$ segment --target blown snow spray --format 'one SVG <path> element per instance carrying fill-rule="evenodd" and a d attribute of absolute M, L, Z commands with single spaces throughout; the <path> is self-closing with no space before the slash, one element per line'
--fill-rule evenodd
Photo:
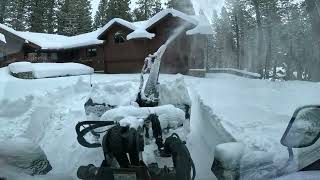
<path fill-rule="evenodd" d="M 160 47 L 157 51 L 157 52 L 152 55 L 150 55 L 146 58 L 153 58 L 155 57 L 153 64 L 151 68 L 149 77 L 145 86 L 144 91 L 142 91 L 143 84 L 140 85 L 140 95 L 143 100 L 147 102 L 144 103 L 148 106 L 157 106 L 158 104 L 159 98 L 158 100 L 159 95 L 158 88 L 157 88 L 160 69 L 162 56 L 163 56 L 168 46 L 169 45 L 182 33 L 183 33 L 186 27 L 185 23 L 174 30 L 173 33 L 168 39 L 165 44 Z M 142 81 L 141 83 L 145 83 L 143 82 L 144 68 L 142 71 L 141 77 Z M 142 105 L 139 103 L 138 103 L 138 104 Z"/>

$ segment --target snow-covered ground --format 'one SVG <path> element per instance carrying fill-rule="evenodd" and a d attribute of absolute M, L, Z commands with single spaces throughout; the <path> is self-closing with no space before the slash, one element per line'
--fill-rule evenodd
<path fill-rule="evenodd" d="M 210 169 L 214 158 L 214 149 L 217 144 L 233 141 L 241 141 L 249 148 L 257 151 L 276 152 L 275 160 L 287 158 L 286 149 L 282 147 L 279 141 L 293 112 L 297 107 L 308 104 L 320 104 L 320 100 L 316 98 L 320 88 L 320 84 L 314 83 L 294 81 L 290 82 L 274 82 L 248 79 L 226 74 L 208 74 L 207 78 L 197 78 L 184 76 L 193 103 L 190 124 L 190 133 L 187 137 L 187 144 L 189 148 L 197 170 L 197 180 L 214 179 Z M 98 149 L 86 149 L 78 144 L 74 128 L 77 122 L 87 120 L 83 106 L 89 95 L 92 91 L 89 83 L 90 79 L 89 75 L 45 79 L 23 80 L 10 76 L 7 68 L 0 68 L 0 142 L 10 138 L 21 136 L 27 137 L 38 143 L 46 154 L 53 168 L 48 177 L 57 174 L 75 177 L 77 168 L 81 165 L 86 165 L 92 163 L 99 166 L 103 158 L 102 151 Z M 105 75 L 95 73 L 92 77 L 93 87 L 100 87 L 100 93 L 106 92 L 106 97 L 116 95 L 119 91 L 111 87 L 124 88 L 128 85 L 131 89 L 139 88 L 139 74 Z M 171 81 L 181 76 L 169 75 L 160 75 L 160 81 Z M 188 130 L 180 128 L 179 133 L 186 135 Z M 128 90 L 129 94 L 136 91 Z"/>

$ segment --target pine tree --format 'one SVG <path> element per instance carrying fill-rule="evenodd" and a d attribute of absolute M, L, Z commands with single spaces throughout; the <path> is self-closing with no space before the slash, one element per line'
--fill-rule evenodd
<path fill-rule="evenodd" d="M 159 12 L 163 10 L 161 0 L 155 0 L 155 3 L 152 9 L 153 11 L 152 16 L 153 16 Z"/>
<path fill-rule="evenodd" d="M 51 34 L 54 33 L 57 27 L 57 2 L 54 0 L 48 0 L 47 2 L 47 6 L 44 15 L 44 25 L 46 32 Z"/>
<path fill-rule="evenodd" d="M 6 12 L 8 4 L 9 1 L 7 0 L 1 0 L 0 3 L 0 23 L 3 24 L 4 24 L 6 17 Z"/>
<path fill-rule="evenodd" d="M 28 26 L 29 9 L 28 10 L 30 1 L 28 0 L 12 0 L 8 2 L 7 7 L 7 11 L 6 9 L 7 14 L 5 15 L 6 19 L 5 20 L 6 24 L 10 26 L 14 29 L 19 31 L 23 31 L 26 30 L 29 25 Z"/>
<path fill-rule="evenodd" d="M 108 13 L 107 14 L 108 4 L 108 0 L 101 0 L 99 4 L 98 10 L 95 16 L 94 27 L 95 29 L 99 28 L 103 26 L 107 23 Z"/>
<path fill-rule="evenodd" d="M 29 31 L 34 32 L 45 32 L 44 19 L 45 12 L 47 8 L 47 6 L 46 8 L 47 2 L 44 0 L 32 0 L 30 4 L 30 17 L 28 20 L 30 27 Z"/>
<path fill-rule="evenodd" d="M 88 0 L 78 0 L 78 5 L 76 11 L 78 12 L 77 27 L 77 34 L 88 33 L 86 32 L 91 32 L 93 28 L 92 27 L 91 9 L 90 1 Z"/>
<path fill-rule="evenodd" d="M 138 0 L 137 5 L 139 6 L 134 10 L 135 20 L 138 21 L 146 20 L 148 19 L 154 15 L 162 10 L 161 4 L 162 5 L 160 0 Z"/>
<path fill-rule="evenodd" d="M 107 11 L 107 21 L 108 21 L 114 18 L 119 18 L 130 21 L 132 20 L 130 9 L 129 4 L 130 6 L 130 0 L 109 0 Z"/>
<path fill-rule="evenodd" d="M 61 5 L 60 11 L 58 13 L 58 33 L 63 35 L 67 35 L 69 36 L 90 32 L 92 29 L 92 22 L 90 10 L 91 10 L 90 3 L 88 0 L 65 0 Z"/>
<path fill-rule="evenodd" d="M 170 8 L 172 8 L 185 13 L 190 15 L 194 15 L 195 14 L 193 6 L 190 0 L 169 0 L 167 3 L 167 7 Z"/>

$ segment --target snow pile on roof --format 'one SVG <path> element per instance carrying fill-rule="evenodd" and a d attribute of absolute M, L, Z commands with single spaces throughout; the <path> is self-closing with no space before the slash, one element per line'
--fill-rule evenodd
<path fill-rule="evenodd" d="M 18 73 L 33 72 L 33 70 L 32 63 L 28 62 L 17 62 L 9 64 L 9 66 L 8 66 L 10 71 L 13 73 L 18 74 Z"/>
<path fill-rule="evenodd" d="M 134 31 L 128 35 L 127 38 L 128 40 L 132 39 L 141 38 L 145 38 L 152 39 L 156 35 L 148 32 L 148 28 L 149 28 L 162 19 L 168 15 L 171 15 L 175 17 L 178 17 L 190 23 L 195 25 L 195 28 L 188 31 L 186 35 L 201 34 L 212 34 L 213 32 L 212 28 L 208 20 L 203 16 L 190 16 L 179 11 L 172 9 L 166 9 L 158 13 L 148 20 L 139 22 L 132 22 L 132 23 L 122 19 L 116 18 L 112 20 L 103 27 L 100 31 L 99 36 L 100 36 L 106 31 L 114 24 L 116 23 L 126 27 Z"/>
<path fill-rule="evenodd" d="M 4 43 L 6 43 L 6 39 L 4 35 L 0 33 L 0 41 Z"/>
<path fill-rule="evenodd" d="M 13 34 L 23 39 L 28 43 L 32 43 L 38 46 L 42 49 L 65 49 L 76 48 L 84 46 L 101 44 L 104 42 L 102 41 L 97 39 L 97 32 L 99 32 L 99 30 L 88 33 L 70 37 L 65 36 L 61 35 L 53 34 L 40 33 L 28 32 L 17 31 L 9 27 L 2 24 L 0 24 L 0 28 Z"/>
<path fill-rule="evenodd" d="M 34 77 L 39 79 L 42 78 L 54 77 L 69 76 L 92 74 L 94 73 L 94 69 L 85 65 L 76 63 L 33 63 L 33 64 L 29 62 L 17 62 L 9 65 L 9 70 L 13 73 L 15 73 L 32 72 Z"/>
<path fill-rule="evenodd" d="M 190 30 L 186 32 L 187 35 L 202 34 L 213 34 L 213 29 L 211 25 L 210 24 L 209 20 L 205 16 L 201 15 L 196 15 L 198 16 L 192 16 L 193 18 L 197 20 L 198 24 L 195 28 Z"/>
<path fill-rule="evenodd" d="M 98 30 L 93 32 L 87 33 L 75 36 L 69 37 L 60 35 L 52 34 L 39 33 L 27 32 L 17 32 L 19 36 L 31 42 L 39 46 L 43 49 L 67 49 L 81 47 L 91 45 L 101 44 L 104 42 L 102 41 L 97 39 L 97 34 Z"/>
<path fill-rule="evenodd" d="M 160 20 L 168 15 L 171 15 L 175 17 L 178 17 L 194 25 L 195 27 L 187 32 L 187 35 L 200 34 L 212 34 L 213 31 L 209 22 L 204 16 L 190 16 L 183 13 L 179 11 L 172 9 L 165 9 L 146 21 L 134 22 L 129 22 L 125 20 L 118 18 L 113 19 L 110 21 L 102 28 L 93 32 L 88 33 L 70 37 L 54 34 L 39 33 L 29 32 L 23 32 L 17 31 L 13 29 L 2 24 L 0 24 L 0 28 L 13 34 L 23 39 L 28 43 L 32 43 L 38 46 L 42 49 L 57 49 L 55 50 L 64 49 L 77 48 L 85 46 L 101 44 L 104 42 L 97 39 L 114 24 L 119 24 L 134 31 L 127 36 L 127 40 L 142 38 L 146 38 L 151 39 L 155 37 L 155 34 L 148 32 L 148 28 L 149 28 Z M 6 42 L 5 40 L 0 34 L 0 41 Z"/>
<path fill-rule="evenodd" d="M 127 40 L 142 38 L 146 38 L 151 39 L 155 37 L 155 34 L 154 33 L 150 33 L 146 31 L 147 30 L 140 28 L 142 29 L 138 29 L 131 33 L 127 36 Z"/>

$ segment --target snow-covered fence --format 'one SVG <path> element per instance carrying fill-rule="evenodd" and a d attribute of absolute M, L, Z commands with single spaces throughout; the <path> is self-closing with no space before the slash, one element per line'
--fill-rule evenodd
<path fill-rule="evenodd" d="M 189 69 L 188 75 L 196 77 L 205 77 L 206 74 L 206 70 L 204 69 Z"/>
<path fill-rule="evenodd" d="M 227 73 L 232 74 L 243 77 L 254 79 L 260 79 L 261 77 L 261 75 L 257 73 L 254 73 L 243 70 L 236 69 L 230 68 L 212 68 L 207 72 L 212 73 Z"/>

